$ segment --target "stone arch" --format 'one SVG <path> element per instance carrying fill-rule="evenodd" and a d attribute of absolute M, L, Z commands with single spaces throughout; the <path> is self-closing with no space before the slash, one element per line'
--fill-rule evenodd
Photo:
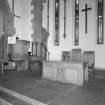
<path fill-rule="evenodd" d="M 12 31 L 11 27 L 12 29 L 13 27 L 13 16 L 9 6 L 9 4 L 7 0 L 1 0 L 0 3 L 0 10 L 2 11 L 3 17 L 3 31 L 7 33 L 9 35 L 10 33 L 11 35 L 10 30 Z"/>
<path fill-rule="evenodd" d="M 7 0 L 0 0 L 0 8 L 1 14 L 3 18 L 2 20 L 3 22 L 2 21 L 3 25 L 2 27 L 1 31 L 2 29 L 2 34 L 0 38 L 0 59 L 7 59 L 8 57 L 8 40 L 7 40 L 9 35 L 13 35 L 13 29 L 14 31 L 13 26 L 13 16 L 9 6 L 9 4 Z"/>

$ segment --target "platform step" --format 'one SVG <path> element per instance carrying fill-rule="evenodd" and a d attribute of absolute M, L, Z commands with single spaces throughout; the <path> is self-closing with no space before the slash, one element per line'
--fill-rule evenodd
<path fill-rule="evenodd" d="M 4 87 L 1 87 L 0 85 L 0 91 L 5 94 L 7 94 L 15 98 L 17 98 L 17 99 L 22 101 L 30 105 L 47 105 L 34 99 L 23 95 L 11 90 Z M 24 105 L 25 105 L 25 104 L 24 103 Z"/>
<path fill-rule="evenodd" d="M 5 100 L 1 98 L 0 99 L 0 105 L 14 105 Z"/>
<path fill-rule="evenodd" d="M 105 71 L 103 70 L 95 70 L 95 78 L 104 79 L 105 79 Z"/>

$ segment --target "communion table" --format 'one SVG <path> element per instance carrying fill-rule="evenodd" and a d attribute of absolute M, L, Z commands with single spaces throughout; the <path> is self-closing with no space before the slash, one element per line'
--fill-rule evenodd
<path fill-rule="evenodd" d="M 59 81 L 65 83 L 70 83 L 79 85 L 83 85 L 84 79 L 84 75 L 83 66 L 82 62 L 70 62 L 56 61 L 43 61 L 43 74 L 42 74 L 44 79 L 47 79 L 55 81 Z"/>

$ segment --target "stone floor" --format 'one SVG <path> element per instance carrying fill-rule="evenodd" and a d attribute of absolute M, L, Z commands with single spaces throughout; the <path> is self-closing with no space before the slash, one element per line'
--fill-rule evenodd
<path fill-rule="evenodd" d="M 82 86 L 79 86 L 71 84 L 65 84 L 58 82 L 56 82 L 48 80 L 42 79 L 40 75 L 34 73 L 26 72 L 8 71 L 1 75 L 0 76 L 0 86 L 4 87 L 11 90 L 23 95 L 31 98 L 40 102 L 50 105 L 105 105 L 105 79 L 99 78 L 95 78 L 86 83 Z M 28 103 L 17 98 L 13 96 L 2 91 L 0 91 L 0 98 L 1 98 L 13 104 L 14 105 L 28 105 Z"/>

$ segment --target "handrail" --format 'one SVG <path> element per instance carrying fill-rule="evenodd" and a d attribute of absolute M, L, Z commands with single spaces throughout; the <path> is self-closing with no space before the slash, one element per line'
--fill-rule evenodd
<path fill-rule="evenodd" d="M 33 42 L 32 45 L 32 55 L 34 56 L 33 52 L 35 51 L 35 56 L 40 56 L 44 57 L 45 59 L 49 60 L 49 54 L 50 54 L 47 48 L 43 43 L 37 42 Z M 39 53 L 41 54 L 39 55 L 38 55 L 38 51 L 41 51 Z M 33 48 L 34 46 L 35 43 L 35 49 Z M 43 48 L 44 50 L 46 52 L 43 52 Z M 45 53 L 44 55 L 42 54 Z M 48 57 L 48 58 L 47 59 L 47 57 Z"/>

